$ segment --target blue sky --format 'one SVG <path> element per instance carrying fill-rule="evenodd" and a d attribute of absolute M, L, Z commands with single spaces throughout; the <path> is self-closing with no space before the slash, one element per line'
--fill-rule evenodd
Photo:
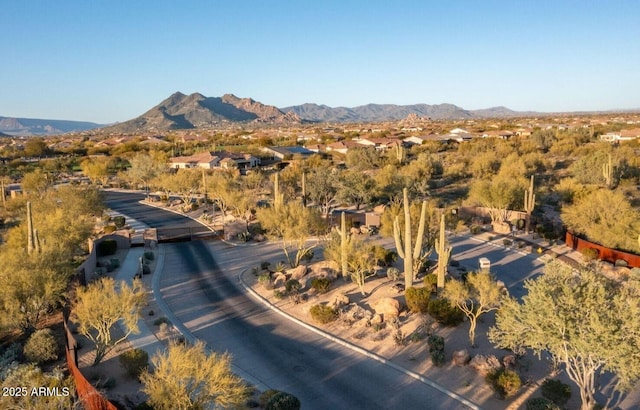
<path fill-rule="evenodd" d="M 640 1 L 618 1 L 396 1 L 380 0 L 358 1 L 258 1 L 100 1 L 0 0 L 2 27 L 0 38 L 0 116 L 81 120 L 103 123 L 128 120 L 148 110 L 175 91 L 216 96 L 231 93 L 281 107 L 311 102 L 333 106 L 355 106 L 369 103 L 424 104 L 453 103 L 469 110 L 503 105 L 515 110 L 566 111 L 640 108 Z"/>

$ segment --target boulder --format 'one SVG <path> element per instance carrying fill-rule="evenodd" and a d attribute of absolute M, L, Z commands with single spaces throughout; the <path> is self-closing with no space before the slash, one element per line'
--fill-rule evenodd
<path fill-rule="evenodd" d="M 349 297 L 345 294 L 337 294 L 328 304 L 329 306 L 333 308 L 341 308 L 349 304 Z"/>
<path fill-rule="evenodd" d="M 516 355 L 512 354 L 503 357 L 502 362 L 503 366 L 508 369 L 514 370 L 516 367 L 517 363 L 517 359 Z"/>
<path fill-rule="evenodd" d="M 295 268 L 288 270 L 287 273 L 291 275 L 290 278 L 292 279 L 299 280 L 304 277 L 307 273 L 307 267 L 304 265 L 300 265 Z"/>
<path fill-rule="evenodd" d="M 396 317 L 398 317 L 400 312 L 400 304 L 398 300 L 388 297 L 376 300 L 370 304 L 374 310 L 376 314 L 381 315 L 386 319 Z"/>
<path fill-rule="evenodd" d="M 468 351 L 469 350 L 463 349 L 464 350 L 454 351 L 452 358 L 452 363 L 457 366 L 465 366 L 470 360 L 470 355 Z"/>
<path fill-rule="evenodd" d="M 470 360 L 469 365 L 471 367 L 479 373 L 480 375 L 485 376 L 502 367 L 502 365 L 499 360 L 495 355 L 476 355 Z"/>
<path fill-rule="evenodd" d="M 278 272 L 273 275 L 273 286 L 276 287 L 283 286 L 285 283 L 287 279 L 285 274 Z"/>
<path fill-rule="evenodd" d="M 380 324 L 383 322 L 383 319 L 382 315 L 378 314 L 375 314 L 372 318 L 369 323 L 373 325 Z"/>
<path fill-rule="evenodd" d="M 359 235 L 360 233 L 360 229 L 358 228 L 352 227 L 350 230 L 350 234 L 353 235 Z"/>

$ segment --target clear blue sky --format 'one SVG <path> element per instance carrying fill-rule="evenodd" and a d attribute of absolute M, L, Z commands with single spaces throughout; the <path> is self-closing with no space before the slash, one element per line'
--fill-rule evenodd
<path fill-rule="evenodd" d="M 523 1 L 393 1 L 385 0 L 353 1 L 268 1 L 142 1 L 0 0 L 1 19 L 0 52 L 0 116 L 115 122 L 136 117 L 176 91 L 216 96 L 231 93 L 281 107 L 309 102 L 347 107 L 371 103 L 424 104 L 453 103 L 469 110 L 501 105 L 517 110 L 566 111 L 640 108 L 640 0 Z"/>

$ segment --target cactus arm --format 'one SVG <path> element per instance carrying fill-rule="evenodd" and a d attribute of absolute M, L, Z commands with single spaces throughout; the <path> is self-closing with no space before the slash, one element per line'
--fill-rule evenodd
<path fill-rule="evenodd" d="M 405 257 L 404 250 L 401 237 L 400 234 L 399 222 L 399 218 L 397 216 L 394 220 L 393 226 L 394 230 L 394 238 L 397 252 L 400 258 L 404 259 Z"/>
<path fill-rule="evenodd" d="M 413 253 L 413 258 L 420 258 L 422 251 L 422 246 L 424 233 L 426 216 L 427 206 L 427 202 L 424 200 L 422 204 L 420 220 L 417 234 L 416 241 Z"/>

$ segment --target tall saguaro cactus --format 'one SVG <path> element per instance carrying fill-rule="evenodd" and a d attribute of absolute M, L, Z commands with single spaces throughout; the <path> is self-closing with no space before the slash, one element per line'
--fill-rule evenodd
<path fill-rule="evenodd" d="M 534 177 L 532 174 L 529 189 L 525 191 L 524 196 L 524 209 L 526 213 L 526 217 L 525 232 L 529 234 L 531 222 L 531 216 L 535 206 L 534 181 Z"/>
<path fill-rule="evenodd" d="M 423 236 L 424 232 L 427 206 L 427 202 L 423 200 L 418 230 L 416 240 L 415 246 L 412 250 L 412 227 L 407 188 L 403 188 L 404 222 L 405 226 L 404 235 L 404 242 L 401 237 L 400 232 L 399 219 L 397 216 L 394 221 L 394 237 L 398 254 L 404 261 L 405 290 L 413 285 L 414 275 L 414 267 L 413 260 L 421 256 Z"/>
<path fill-rule="evenodd" d="M 395 151 L 396 159 L 399 164 L 402 164 L 405 160 L 406 156 L 406 152 L 404 146 L 400 143 L 395 145 Z"/>
<path fill-rule="evenodd" d="M 27 226 L 28 232 L 27 253 L 30 255 L 35 251 L 36 247 L 36 242 L 34 232 L 32 216 L 32 210 L 31 203 L 29 200 L 26 205 L 27 207 Z"/>
<path fill-rule="evenodd" d="M 279 180 L 279 173 L 276 172 L 274 179 L 274 208 L 278 209 L 283 205 L 284 201 L 284 194 L 280 193 Z"/>
<path fill-rule="evenodd" d="M 350 237 L 347 231 L 346 226 L 346 221 L 345 212 L 341 212 L 341 224 L 339 232 L 340 238 L 341 239 L 340 246 L 340 251 L 341 273 L 344 278 L 348 275 L 348 248 Z"/>
<path fill-rule="evenodd" d="M 303 172 L 301 178 L 302 199 L 303 206 L 307 207 L 307 201 L 306 182 L 306 174 L 307 173 Z"/>
<path fill-rule="evenodd" d="M 605 180 L 605 185 L 609 188 L 611 188 L 613 184 L 613 172 L 612 157 L 610 153 L 608 156 L 608 162 L 604 164 L 603 165 L 603 176 Z"/>
<path fill-rule="evenodd" d="M 444 213 L 441 217 L 439 237 L 436 241 L 435 245 L 436 251 L 438 255 L 438 262 L 436 271 L 437 277 L 437 289 L 440 290 L 444 288 L 445 281 L 445 277 L 447 270 L 447 266 L 451 255 L 452 247 L 447 245 L 445 234 L 445 218 Z"/>

